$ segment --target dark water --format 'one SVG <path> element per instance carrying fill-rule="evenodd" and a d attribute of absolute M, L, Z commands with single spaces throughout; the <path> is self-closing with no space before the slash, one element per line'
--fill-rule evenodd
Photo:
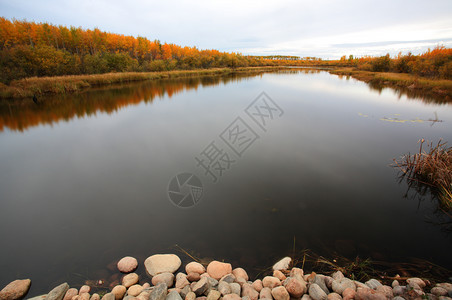
<path fill-rule="evenodd" d="M 113 280 L 108 265 L 126 255 L 136 256 L 141 264 L 147 256 L 158 253 L 176 253 L 185 261 L 190 260 L 176 245 L 201 258 L 223 259 L 244 268 L 254 275 L 283 256 L 308 248 L 320 253 L 367 257 L 389 261 L 405 261 L 411 257 L 426 259 L 447 268 L 452 269 L 452 240 L 450 231 L 437 223 L 442 220 L 430 195 L 421 196 L 411 193 L 406 197 L 407 183 L 398 181 L 397 170 L 391 167 L 392 160 L 408 152 L 417 152 L 419 139 L 452 141 L 452 107 L 435 99 L 409 98 L 401 91 L 371 87 L 363 83 L 316 71 L 287 71 L 253 76 L 215 77 L 148 82 L 75 95 L 44 99 L 37 105 L 30 101 L 1 102 L 0 110 L 0 287 L 17 278 L 31 278 L 34 284 L 29 295 L 37 295 L 64 281 L 76 286 L 95 279 Z M 204 189 L 201 200 L 191 209 L 180 209 L 169 201 L 167 190 L 170 179 L 182 172 L 194 173 L 201 181 Z M 215 155 L 214 150 L 221 150 L 220 164 L 224 169 L 215 182 L 195 160 Z M 260 109 L 260 114 L 253 110 L 256 104 Z"/>

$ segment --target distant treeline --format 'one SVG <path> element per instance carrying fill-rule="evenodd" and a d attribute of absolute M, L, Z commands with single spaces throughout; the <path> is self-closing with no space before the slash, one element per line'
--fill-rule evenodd
<path fill-rule="evenodd" d="M 334 62 L 334 64 L 345 66 L 351 66 L 356 67 L 361 70 L 377 72 L 385 72 L 406 73 L 426 77 L 437 78 L 452 79 L 452 48 L 447 48 L 443 46 L 437 46 L 437 47 L 419 55 L 414 55 L 410 53 L 403 55 L 400 53 L 395 57 L 391 58 L 389 54 L 383 56 L 377 57 L 363 56 L 365 57 L 356 58 L 351 55 L 347 58 L 345 55 L 339 60 Z"/>
<path fill-rule="evenodd" d="M 268 59 L 247 57 L 237 53 L 228 53 L 215 50 L 200 50 L 195 47 L 184 47 L 173 44 L 163 43 L 157 40 L 151 41 L 144 37 L 136 37 L 104 32 L 98 29 L 91 30 L 73 27 L 57 26 L 51 24 L 12 20 L 0 17 L 0 82 L 7 84 L 13 80 L 27 77 L 90 74 L 97 74 L 111 72 L 140 72 L 196 69 L 201 68 L 263 66 L 277 64 Z"/>

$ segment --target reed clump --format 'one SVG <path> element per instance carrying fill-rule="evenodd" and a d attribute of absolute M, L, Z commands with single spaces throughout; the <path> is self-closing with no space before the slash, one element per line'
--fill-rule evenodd
<path fill-rule="evenodd" d="M 420 185 L 424 185 L 429 186 L 438 197 L 442 210 L 447 212 L 452 210 L 452 147 L 447 147 L 447 143 L 440 141 L 436 144 L 426 142 L 427 147 L 424 149 L 425 140 L 421 139 L 419 142 L 420 145 L 418 153 L 412 155 L 408 154 L 402 157 L 400 161 L 395 160 L 395 164 L 403 171 L 402 176 L 407 178 L 410 184 L 414 183 Z"/>

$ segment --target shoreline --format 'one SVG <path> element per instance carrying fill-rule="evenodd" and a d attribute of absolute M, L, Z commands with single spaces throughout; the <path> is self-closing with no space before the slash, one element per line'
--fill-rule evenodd
<path fill-rule="evenodd" d="M 419 92 L 423 93 L 428 96 L 438 97 L 442 97 L 444 101 L 449 103 L 452 102 L 452 80 L 427 78 L 405 73 L 381 72 L 377 72 L 358 70 L 357 68 L 350 67 L 346 68 L 335 68 L 327 71 L 331 74 L 341 76 L 349 76 L 355 79 L 371 84 L 398 89 L 407 89 L 408 91 Z"/>
<path fill-rule="evenodd" d="M 281 66 L 269 66 L 265 67 L 251 67 L 229 68 L 219 68 L 154 72 L 136 72 L 110 73 L 86 75 L 73 75 L 49 77 L 34 77 L 17 80 L 12 81 L 10 85 L 0 84 L 0 99 L 23 98 L 30 98 L 34 95 L 41 96 L 43 95 L 77 93 L 95 87 L 108 86 L 113 84 L 173 78 L 182 78 L 225 75 L 241 73 L 258 73 L 268 71 L 285 69 L 287 67 Z"/>
<path fill-rule="evenodd" d="M 267 276 L 262 275 L 257 279 L 251 280 L 244 269 L 227 263 L 214 260 L 203 264 L 197 261 L 192 261 L 183 266 L 180 258 L 174 254 L 156 254 L 148 257 L 143 263 L 147 276 L 140 276 L 134 271 L 140 267 L 137 258 L 126 256 L 116 262 L 116 281 L 108 282 L 101 279 L 89 282 L 79 288 L 72 287 L 66 282 L 55 287 L 46 294 L 26 299 L 41 300 L 163 300 L 256 300 L 260 299 L 291 300 L 299 299 L 304 300 L 377 299 L 436 299 L 447 300 L 452 299 L 452 282 L 431 283 L 428 279 L 416 277 L 402 277 L 396 275 L 385 282 L 374 278 L 361 279 L 345 275 L 339 270 L 325 274 L 304 271 L 306 266 L 286 256 L 273 265 Z M 30 289 L 31 279 L 13 280 L 0 291 L 0 299 L 15 300 L 25 298 Z"/>

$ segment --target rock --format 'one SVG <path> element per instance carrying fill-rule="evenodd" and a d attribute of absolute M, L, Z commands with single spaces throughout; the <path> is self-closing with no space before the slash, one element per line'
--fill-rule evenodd
<path fill-rule="evenodd" d="M 134 273 L 130 273 L 130 274 L 125 275 L 122 280 L 122 285 L 128 288 L 133 285 L 138 283 L 139 282 L 139 278 L 138 274 Z"/>
<path fill-rule="evenodd" d="M 222 278 L 224 275 L 232 273 L 232 268 L 231 264 L 217 261 L 211 261 L 207 267 L 207 272 L 210 276 L 211 277 L 218 280 Z"/>
<path fill-rule="evenodd" d="M 199 281 L 201 277 L 199 273 L 191 272 L 187 275 L 186 279 L 191 282 L 195 281 Z"/>
<path fill-rule="evenodd" d="M 90 300 L 100 300 L 100 295 L 96 293 L 95 293 L 91 296 Z"/>
<path fill-rule="evenodd" d="M 79 294 L 78 290 L 75 288 L 69 288 L 66 293 L 64 297 L 63 296 L 63 300 L 70 300 L 75 296 Z"/>
<path fill-rule="evenodd" d="M 253 288 L 251 284 L 245 283 L 242 286 L 242 297 L 249 297 L 250 300 L 257 300 L 259 296 L 259 293 Z"/>
<path fill-rule="evenodd" d="M 448 294 L 448 292 L 445 288 L 441 287 L 436 286 L 438 287 L 434 287 L 431 289 L 431 293 L 434 295 L 439 297 L 440 296 L 447 296 Z"/>
<path fill-rule="evenodd" d="M 309 290 L 309 294 L 313 300 L 325 300 L 327 299 L 327 295 L 321 288 L 318 284 L 313 283 L 313 284 L 310 285 Z"/>
<path fill-rule="evenodd" d="M 387 297 L 385 298 L 392 299 L 394 297 L 393 290 L 390 286 L 384 285 L 377 287 L 376 291 L 385 295 Z"/>
<path fill-rule="evenodd" d="M 356 290 L 351 288 L 347 288 L 342 292 L 342 296 L 344 300 L 350 300 L 355 298 L 356 291 L 354 291 Z"/>
<path fill-rule="evenodd" d="M 447 290 L 448 290 L 449 293 L 452 292 L 452 283 L 439 283 L 437 284 L 436 285 L 436 286 L 441 287 Z"/>
<path fill-rule="evenodd" d="M 80 296 L 83 293 L 89 293 L 91 290 L 90 286 L 86 285 L 84 285 L 80 288 L 79 293 Z"/>
<path fill-rule="evenodd" d="M 271 293 L 271 289 L 267 287 L 264 287 L 260 292 L 259 298 L 262 299 L 271 299 L 273 298 Z"/>
<path fill-rule="evenodd" d="M 138 260 L 133 257 L 127 256 L 119 260 L 118 264 L 117 262 L 117 267 L 119 271 L 125 273 L 129 273 L 133 271 L 137 268 L 138 264 Z"/>
<path fill-rule="evenodd" d="M 214 287 L 218 286 L 219 281 L 210 277 L 207 277 L 208 283 L 209 281 L 209 286 Z"/>
<path fill-rule="evenodd" d="M 234 268 L 236 269 L 232 270 L 232 274 L 237 278 L 242 278 L 246 280 L 244 281 L 248 281 L 249 279 L 247 272 L 242 268 Z"/>
<path fill-rule="evenodd" d="M 308 295 L 310 294 L 304 294 L 301 299 L 302 300 L 311 300 L 312 298 Z"/>
<path fill-rule="evenodd" d="M 378 286 L 382 286 L 382 285 L 378 280 L 374 279 L 370 279 L 370 280 L 364 283 L 370 288 L 374 290 L 376 290 Z"/>
<path fill-rule="evenodd" d="M 294 268 L 291 269 L 290 273 L 290 277 L 298 277 L 303 279 L 304 273 L 304 271 L 302 269 L 294 267 Z"/>
<path fill-rule="evenodd" d="M 356 286 L 354 282 L 351 280 L 347 278 L 343 278 L 339 280 L 333 280 L 332 285 L 332 287 L 333 291 L 341 295 L 342 295 L 343 291 L 348 288 L 355 290 L 356 290 Z"/>
<path fill-rule="evenodd" d="M 392 299 L 393 300 L 404 300 L 406 299 L 400 296 L 397 296 Z"/>
<path fill-rule="evenodd" d="M 290 296 L 288 292 L 285 287 L 281 286 L 279 286 L 272 289 L 271 292 L 272 295 L 275 300 L 290 300 Z"/>
<path fill-rule="evenodd" d="M 278 278 L 271 276 L 266 276 L 262 281 L 264 287 L 270 287 L 268 288 L 272 289 L 277 286 L 281 286 L 281 282 Z"/>
<path fill-rule="evenodd" d="M 187 278 L 187 275 L 183 273 L 178 273 L 176 277 L 176 282 L 175 287 L 181 289 L 182 289 L 186 286 L 190 284 L 190 283 Z"/>
<path fill-rule="evenodd" d="M 386 300 L 386 299 L 385 295 L 374 290 L 370 288 L 361 288 L 361 287 L 357 289 L 355 296 L 355 300 Z"/>
<path fill-rule="evenodd" d="M 192 292 L 190 292 L 185 296 L 185 300 L 195 300 L 196 298 L 196 294 Z"/>
<path fill-rule="evenodd" d="M 252 284 L 252 287 L 258 292 L 260 292 L 263 288 L 263 284 L 261 280 L 259 279 L 255 280 Z"/>
<path fill-rule="evenodd" d="M 284 281 L 287 277 L 279 270 L 275 270 L 273 273 L 273 277 L 275 277 L 279 279 L 280 281 Z"/>
<path fill-rule="evenodd" d="M 112 290 L 111 292 L 115 297 L 116 300 L 122 299 L 124 296 L 127 290 L 125 286 L 121 285 L 116 285 Z"/>
<path fill-rule="evenodd" d="M 206 271 L 205 267 L 201 264 L 193 261 L 193 262 L 188 263 L 185 268 L 187 274 L 192 272 L 195 273 L 202 274 L 206 272 Z"/>
<path fill-rule="evenodd" d="M 224 281 L 220 281 L 218 285 L 218 290 L 224 297 L 224 295 L 232 293 L 231 287 L 230 287 L 229 283 L 228 283 Z"/>
<path fill-rule="evenodd" d="M 344 276 L 342 272 L 341 271 L 337 271 L 333 273 L 331 277 L 335 280 L 340 280 L 344 278 Z"/>
<path fill-rule="evenodd" d="M 69 288 L 69 285 L 66 283 L 64 283 L 60 285 L 51 290 L 48 294 L 46 298 L 46 300 L 62 300 L 64 297 Z"/>
<path fill-rule="evenodd" d="M 182 300 L 181 296 L 180 295 L 177 291 L 172 291 L 166 296 L 166 300 Z"/>
<path fill-rule="evenodd" d="M 207 298 L 207 300 L 217 300 L 221 297 L 221 293 L 220 292 L 215 290 L 211 290 L 208 295 Z"/>
<path fill-rule="evenodd" d="M 173 273 L 165 272 L 163 273 L 161 273 L 154 276 L 151 281 L 154 286 L 156 286 L 161 283 L 164 283 L 168 286 L 166 287 L 170 287 L 173 285 L 174 281 L 174 275 Z"/>
<path fill-rule="evenodd" d="M 333 293 L 328 294 L 327 297 L 328 300 L 342 300 L 341 294 L 340 296 L 338 293 L 333 292 Z"/>
<path fill-rule="evenodd" d="M 288 269 L 290 264 L 292 260 L 290 257 L 285 257 L 273 265 L 273 270 L 286 270 Z"/>
<path fill-rule="evenodd" d="M 151 292 L 149 298 L 149 300 L 165 300 L 167 295 L 167 287 L 165 283 L 161 283 L 155 287 Z"/>
<path fill-rule="evenodd" d="M 188 294 L 188 293 L 192 292 L 191 289 L 189 285 L 186 286 L 182 289 L 181 290 L 180 294 L 182 298 L 184 298 L 185 300 L 185 298 Z M 195 297 L 196 299 L 196 294 Z"/>
<path fill-rule="evenodd" d="M 397 280 L 393 280 L 393 281 L 391 285 L 393 288 L 397 286 L 400 286 L 400 284 Z"/>
<path fill-rule="evenodd" d="M 306 283 L 302 280 L 295 278 L 289 277 L 285 282 L 285 287 L 289 294 L 294 298 L 300 298 L 305 292 L 306 294 L 307 288 Z"/>
<path fill-rule="evenodd" d="M 143 287 L 143 289 L 147 289 L 150 288 L 150 284 L 147 282 L 142 285 Z"/>
<path fill-rule="evenodd" d="M 236 278 L 235 281 L 237 283 L 241 286 L 245 283 L 247 283 L 247 281 L 246 281 L 242 278 Z"/>
<path fill-rule="evenodd" d="M 328 289 L 328 290 L 332 290 L 332 283 L 334 280 L 332 277 L 328 276 L 324 276 L 324 280 L 325 284 Z"/>
<path fill-rule="evenodd" d="M 21 298 L 26 295 L 29 289 L 31 284 L 31 280 L 29 279 L 25 279 L 21 280 L 15 280 L 11 282 L 3 288 L 0 292 L 0 299 L 4 299 L 13 300 Z"/>
<path fill-rule="evenodd" d="M 208 278 L 207 277 L 203 277 L 193 286 L 192 291 L 198 296 L 202 295 L 208 288 L 209 286 Z"/>
<path fill-rule="evenodd" d="M 90 294 L 86 292 L 82 293 L 79 295 L 79 300 L 89 300 L 90 298 Z"/>
<path fill-rule="evenodd" d="M 361 282 L 355 280 L 354 282 L 356 287 L 356 289 L 360 287 L 363 288 L 369 288 L 367 285 Z"/>
<path fill-rule="evenodd" d="M 406 287 L 404 286 L 397 286 L 393 288 L 393 294 L 396 295 L 403 295 L 405 292 L 406 291 Z"/>
<path fill-rule="evenodd" d="M 114 294 L 112 293 L 108 293 L 106 294 L 100 299 L 105 300 L 114 300 L 116 299 Z"/>
<path fill-rule="evenodd" d="M 327 287 L 325 281 L 325 276 L 320 274 L 316 274 L 311 283 L 315 283 L 315 284 L 319 285 L 320 288 L 328 295 L 329 291 L 330 292 Z M 334 280 L 333 281 L 334 283 Z"/>
<path fill-rule="evenodd" d="M 173 273 L 179 269 L 181 262 L 180 258 L 176 255 L 172 254 L 158 254 L 148 257 L 145 261 L 145 265 L 146 271 L 148 275 L 153 276 L 157 275 L 161 273 Z"/>
<path fill-rule="evenodd" d="M 422 279 L 414 277 L 415 278 L 410 278 L 405 281 L 409 284 L 410 284 L 414 283 L 418 285 L 419 287 L 423 288 L 427 285 L 426 284 Z"/>
<path fill-rule="evenodd" d="M 228 275 L 224 275 L 220 280 L 220 281 L 224 281 L 228 283 L 233 283 L 235 280 L 236 279 L 234 275 L 232 274 L 226 274 Z"/>
<path fill-rule="evenodd" d="M 231 292 L 240 296 L 241 294 L 241 288 L 240 284 L 234 282 L 229 284 L 231 288 Z"/>
<path fill-rule="evenodd" d="M 36 296 L 36 297 L 29 298 L 26 300 L 44 300 L 46 298 L 47 294 L 43 294 L 45 295 Z"/>
<path fill-rule="evenodd" d="M 138 296 L 143 290 L 143 287 L 141 285 L 137 284 L 134 285 L 133 285 L 127 290 L 127 294 L 134 297 Z"/>
<path fill-rule="evenodd" d="M 239 295 L 232 293 L 234 294 L 229 294 L 224 296 L 223 299 L 224 300 L 242 300 L 242 299 Z"/>

